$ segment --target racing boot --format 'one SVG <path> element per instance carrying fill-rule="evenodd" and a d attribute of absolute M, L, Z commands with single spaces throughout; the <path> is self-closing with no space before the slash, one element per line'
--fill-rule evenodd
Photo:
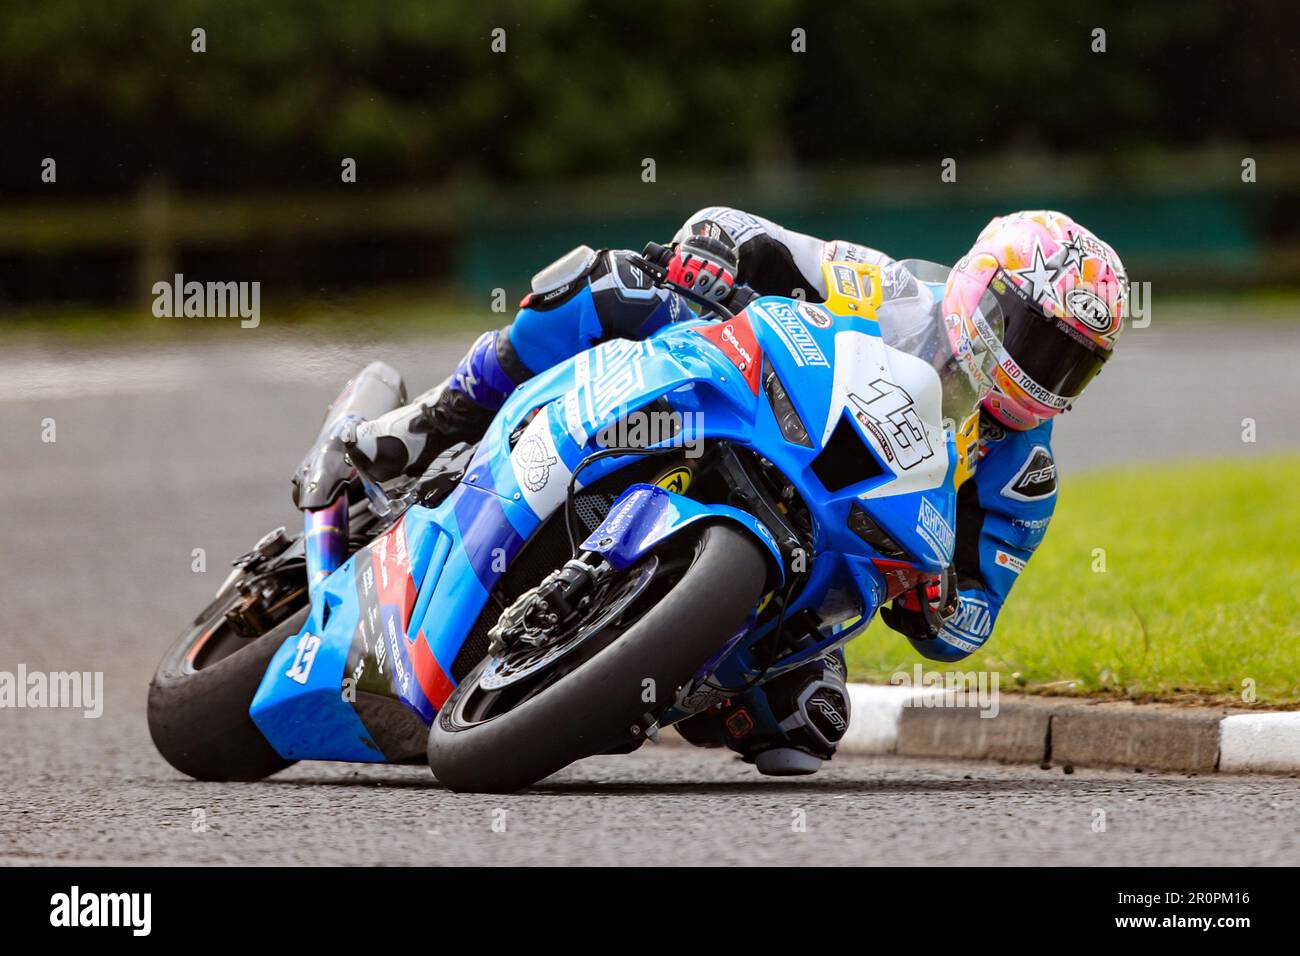
<path fill-rule="evenodd" d="M 838 650 L 754 688 L 720 708 L 687 718 L 676 726 L 680 734 L 693 745 L 706 747 L 727 746 L 765 775 L 776 776 L 804 775 L 816 772 L 824 761 L 831 759 L 849 726 L 850 700 L 845 680 L 846 666 L 842 650 Z"/>
<path fill-rule="evenodd" d="M 414 476 L 422 473 L 440 452 L 460 441 L 475 442 L 481 437 L 496 412 L 476 404 L 464 393 L 450 388 L 450 380 L 422 395 L 414 402 L 372 420 L 357 422 L 352 430 L 344 430 L 341 439 L 349 457 L 373 479 L 384 481 L 402 474 Z"/>
<path fill-rule="evenodd" d="M 414 402 L 374 419 L 358 422 L 340 436 L 350 458 L 374 479 L 382 481 L 404 474 L 414 476 L 421 474 L 439 453 L 457 442 L 477 442 L 511 391 L 530 374 L 512 354 L 507 328 L 482 334 L 449 379 L 418 397 Z"/>

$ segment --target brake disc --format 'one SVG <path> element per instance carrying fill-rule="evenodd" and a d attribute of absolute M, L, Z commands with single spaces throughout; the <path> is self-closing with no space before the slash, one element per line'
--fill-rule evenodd
<path fill-rule="evenodd" d="M 503 654 L 491 656 L 480 675 L 478 683 L 480 688 L 486 691 L 504 688 L 539 672 L 570 653 L 617 618 L 648 586 L 658 567 L 658 558 L 652 557 L 615 585 L 593 609 L 591 613 L 569 629 L 541 645 L 515 647 Z"/>

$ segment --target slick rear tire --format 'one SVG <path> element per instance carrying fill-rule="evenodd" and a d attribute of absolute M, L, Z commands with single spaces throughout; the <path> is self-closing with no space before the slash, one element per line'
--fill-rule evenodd
<path fill-rule="evenodd" d="M 267 741 L 249 715 L 250 704 L 275 653 L 289 637 L 301 629 L 309 609 L 304 607 L 257 639 L 250 639 L 231 654 L 195 670 L 192 661 L 214 628 L 220 627 L 229 602 L 218 601 L 167 651 L 149 687 L 147 714 L 150 732 L 156 748 L 172 767 L 189 776 L 202 781 L 252 781 L 262 779 L 291 765 Z"/>
<path fill-rule="evenodd" d="M 464 717 L 466 697 L 476 688 L 483 663 L 463 679 L 434 720 L 428 740 L 428 762 L 439 782 L 455 791 L 505 793 L 531 785 L 583 757 L 598 753 L 650 711 L 661 709 L 723 643 L 737 630 L 761 597 L 766 577 L 766 559 L 758 543 L 744 532 L 725 524 L 710 524 L 695 534 L 693 559 L 675 583 L 644 615 L 608 645 L 546 688 L 507 711 L 474 723 Z M 642 698 L 647 686 L 654 686 L 658 703 L 646 703 Z"/>

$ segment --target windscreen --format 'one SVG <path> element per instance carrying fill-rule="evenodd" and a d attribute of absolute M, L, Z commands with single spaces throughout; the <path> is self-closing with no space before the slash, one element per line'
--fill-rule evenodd
<path fill-rule="evenodd" d="M 996 356 L 979 337 L 971 338 L 959 325 L 950 336 L 941 307 L 944 286 L 950 272 L 949 267 L 923 260 L 911 259 L 893 263 L 885 269 L 883 277 L 883 300 L 877 311 L 883 341 L 892 347 L 926 361 L 938 374 L 942 385 L 942 410 L 946 427 L 955 429 L 973 413 L 992 386 L 992 371 L 998 362 Z M 981 315 L 995 333 L 1000 334 L 1004 325 L 1000 305 L 991 293 L 985 292 L 980 305 Z"/>

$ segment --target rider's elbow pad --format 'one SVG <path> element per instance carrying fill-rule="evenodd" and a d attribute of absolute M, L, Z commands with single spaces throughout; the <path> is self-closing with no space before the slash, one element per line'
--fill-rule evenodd
<path fill-rule="evenodd" d="M 938 636 L 926 638 L 918 638 L 910 635 L 906 635 L 914 649 L 924 657 L 930 660 L 947 663 L 962 660 L 969 656 L 973 651 L 958 647 L 945 641 L 941 632 Z"/>
<path fill-rule="evenodd" d="M 945 662 L 961 660 L 973 653 L 973 649 L 967 649 L 951 644 L 944 640 L 942 632 L 936 635 L 930 632 L 920 614 L 904 611 L 891 614 L 882 612 L 882 617 L 891 628 L 903 634 L 912 646 L 924 657 L 930 660 Z"/>

